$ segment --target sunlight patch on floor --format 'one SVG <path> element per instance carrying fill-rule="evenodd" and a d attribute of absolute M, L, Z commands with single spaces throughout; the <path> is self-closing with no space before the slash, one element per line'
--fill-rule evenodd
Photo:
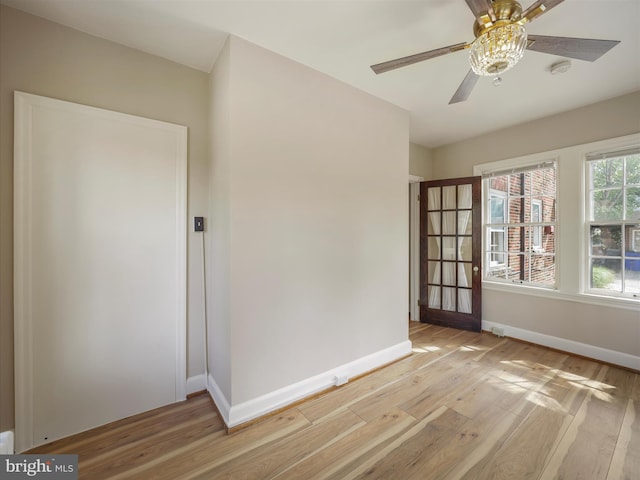
<path fill-rule="evenodd" d="M 556 400 L 541 392 L 530 392 L 526 398 L 529 402 L 533 403 L 538 406 L 554 411 L 565 413 L 568 411 Z"/>
<path fill-rule="evenodd" d="M 426 353 L 438 351 L 440 350 L 440 348 L 435 346 L 425 346 L 423 347 L 413 347 L 412 350 L 413 353 Z"/>
<path fill-rule="evenodd" d="M 490 350 L 490 348 L 489 347 L 473 345 L 464 345 L 459 348 L 460 351 L 469 352 L 471 351 L 476 352 L 484 352 Z"/>
<path fill-rule="evenodd" d="M 612 402 L 613 398 L 612 394 L 606 392 L 605 389 L 615 389 L 616 387 L 609 385 L 593 380 L 585 380 L 583 381 L 569 381 L 568 384 L 576 388 L 590 391 L 594 397 L 601 400 L 609 403 Z"/>

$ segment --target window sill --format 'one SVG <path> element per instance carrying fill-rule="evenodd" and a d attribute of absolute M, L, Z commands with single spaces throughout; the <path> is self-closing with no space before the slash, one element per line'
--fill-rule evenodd
<path fill-rule="evenodd" d="M 482 283 L 482 289 L 515 294 L 535 296 L 548 299 L 569 301 L 593 305 L 631 310 L 640 310 L 640 299 L 634 299 L 599 295 L 588 293 L 572 293 L 562 292 L 556 289 L 530 286 L 520 285 L 515 285 L 499 282 L 493 282 L 484 280 Z"/>

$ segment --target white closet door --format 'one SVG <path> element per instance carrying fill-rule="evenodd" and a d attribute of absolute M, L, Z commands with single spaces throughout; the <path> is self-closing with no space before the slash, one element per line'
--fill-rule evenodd
<path fill-rule="evenodd" d="M 183 399 L 186 379 L 186 271 L 186 127 L 17 92 L 15 96 L 15 310 L 16 351 L 16 439 L 18 451 Z"/>

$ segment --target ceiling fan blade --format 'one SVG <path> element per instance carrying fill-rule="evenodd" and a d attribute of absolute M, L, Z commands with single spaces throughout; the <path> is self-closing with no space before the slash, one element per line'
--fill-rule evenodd
<path fill-rule="evenodd" d="M 449 105 L 466 101 L 480 76 L 476 74 L 470 69 L 469 71 L 449 102 Z"/>
<path fill-rule="evenodd" d="M 537 0 L 524 11 L 521 16 L 522 19 L 520 23 L 529 22 L 546 12 L 564 1 L 565 0 Z"/>
<path fill-rule="evenodd" d="M 371 68 L 377 75 L 388 71 L 406 66 L 433 58 L 455 52 L 465 49 L 467 46 L 466 42 L 449 46 L 396 59 L 370 66 Z"/>
<path fill-rule="evenodd" d="M 527 49 L 534 51 L 593 62 L 621 42 L 614 40 L 603 40 L 563 37 L 532 35 L 528 35 L 528 44 Z"/>
<path fill-rule="evenodd" d="M 492 7 L 492 0 L 465 0 L 468 6 L 480 24 L 485 25 L 490 18 L 491 23 L 496 21 L 495 13 Z"/>

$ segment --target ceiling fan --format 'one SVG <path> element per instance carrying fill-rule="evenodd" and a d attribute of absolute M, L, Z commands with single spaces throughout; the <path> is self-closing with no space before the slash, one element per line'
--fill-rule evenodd
<path fill-rule="evenodd" d="M 497 76 L 513 67 L 522 58 L 525 49 L 593 62 L 619 43 L 619 41 L 533 35 L 527 35 L 524 25 L 556 6 L 565 0 L 537 0 L 524 11 L 519 3 L 514 0 L 465 0 L 476 19 L 473 26 L 475 40 L 470 43 L 464 42 L 396 59 L 371 66 L 372 70 L 378 74 L 458 51 L 470 49 L 469 59 L 471 68 L 448 104 L 459 103 L 467 99 L 480 76 Z"/>

